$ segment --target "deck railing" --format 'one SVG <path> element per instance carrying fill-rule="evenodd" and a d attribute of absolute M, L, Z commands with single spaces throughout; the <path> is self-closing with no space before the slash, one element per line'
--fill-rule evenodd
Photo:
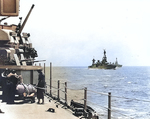
<path fill-rule="evenodd" d="M 57 81 L 53 81 L 54 82 L 55 82 L 56 86 L 52 85 L 52 69 L 52 65 L 50 62 L 50 84 L 47 84 L 47 87 L 50 87 L 46 89 L 50 91 L 48 91 L 50 96 L 54 98 L 58 101 L 62 101 L 62 99 L 66 107 L 70 107 L 69 102 L 70 101 L 74 99 L 75 99 L 76 96 L 72 97 L 69 96 L 68 91 L 78 91 L 80 90 L 80 92 L 83 91 L 83 98 L 79 99 L 79 97 L 77 101 L 81 103 L 82 101 L 83 107 L 85 113 L 89 107 L 87 104 L 89 104 L 96 105 L 105 110 L 107 110 L 107 119 L 112 119 L 116 117 L 113 117 L 112 112 L 115 113 L 116 113 L 122 116 L 126 119 L 134 119 L 134 117 L 126 115 L 127 114 L 123 114 L 118 111 L 114 109 L 112 108 L 115 108 L 111 105 L 112 99 L 113 98 L 118 98 L 128 100 L 133 100 L 147 102 L 148 102 L 149 104 L 150 100 L 143 100 L 134 98 L 130 98 L 118 96 L 111 95 L 111 92 L 106 93 L 94 91 L 92 90 L 88 90 L 86 87 L 81 89 L 73 89 L 72 87 L 72 89 L 67 87 L 67 82 L 60 82 L 60 80 Z M 106 96 L 107 96 L 108 100 L 108 104 L 107 108 L 106 106 L 102 106 L 98 104 L 96 104 L 92 102 L 90 102 L 87 98 L 87 94 L 89 93 L 94 93 L 95 95 Z M 103 115 L 98 114 L 97 115 L 93 115 L 92 119 L 105 118 L 101 116 Z M 69 98 L 71 100 L 68 100 L 68 96 Z M 94 113 L 96 114 L 95 111 L 94 109 Z M 45 70 L 45 66 L 44 64 L 44 68 Z M 98 117 L 96 116 L 98 115 Z"/>

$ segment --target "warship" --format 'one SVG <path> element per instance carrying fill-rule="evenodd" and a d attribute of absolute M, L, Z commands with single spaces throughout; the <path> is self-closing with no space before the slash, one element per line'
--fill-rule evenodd
<path fill-rule="evenodd" d="M 94 58 L 93 57 L 92 64 L 91 66 L 88 66 L 88 68 L 99 69 L 115 69 L 117 66 L 113 63 L 108 63 L 107 61 L 106 52 L 104 49 L 104 55 L 102 59 L 102 61 L 98 60 L 97 61 L 97 62 L 95 62 L 96 60 Z"/>
<path fill-rule="evenodd" d="M 30 33 L 26 33 L 22 32 L 25 25 L 34 7 L 34 5 L 32 5 L 25 19 L 22 24 L 22 17 L 19 17 L 19 22 L 16 26 L 16 24 L 12 24 L 8 25 L 8 23 L 4 22 L 2 25 L 2 22 L 9 18 L 9 19 L 12 17 L 18 17 L 19 13 L 19 0 L 11 0 L 1 0 L 0 3 L 0 47 L 0 73 L 4 71 L 7 68 L 11 70 L 16 70 L 16 71 L 18 75 L 22 75 L 24 78 L 24 83 L 31 84 L 37 84 L 37 70 L 42 70 L 42 67 L 40 66 L 35 66 L 34 63 L 39 61 L 34 60 L 37 56 L 38 57 L 37 51 L 32 47 L 32 43 L 30 39 Z"/>

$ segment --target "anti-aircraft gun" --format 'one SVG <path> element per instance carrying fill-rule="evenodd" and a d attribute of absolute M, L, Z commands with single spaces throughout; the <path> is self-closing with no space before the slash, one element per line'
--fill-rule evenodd
<path fill-rule="evenodd" d="M 37 53 L 37 52 L 32 46 L 32 44 L 30 38 L 30 34 L 28 33 L 22 33 L 22 36 L 21 33 L 22 31 L 32 10 L 34 6 L 33 4 L 25 20 L 21 26 L 21 22 L 22 18 L 20 18 L 20 23 L 17 25 L 8 25 L 6 22 L 4 25 L 0 25 L 0 65 L 15 65 L 19 66 L 23 65 L 24 66 L 29 65 L 33 65 L 34 59 L 34 58 L 38 56 Z M 4 20 L 3 18 L 1 21 Z"/>
<path fill-rule="evenodd" d="M 35 61 L 35 57 L 38 57 L 37 52 L 32 46 L 32 44 L 30 38 L 30 33 L 22 33 L 22 31 L 34 7 L 34 5 L 33 4 L 25 19 L 23 23 L 22 24 L 22 19 L 20 16 L 20 21 L 18 25 L 13 24 L 11 25 L 6 24 L 8 23 L 1 24 L 2 21 L 13 16 L 15 16 L 15 17 L 19 15 L 19 0 L 0 0 L 0 16 L 6 16 L 6 17 L 1 19 L 0 22 L 0 70 L 4 70 L 5 68 L 17 70 L 19 74 L 23 75 L 27 74 L 26 72 L 31 73 L 27 76 L 30 76 L 28 80 L 29 80 L 30 78 L 30 82 L 28 81 L 25 83 L 31 83 L 32 84 L 34 83 L 33 78 L 33 71 L 36 70 L 40 70 L 42 69 L 41 66 L 33 66 L 34 62 L 36 62 L 38 61 Z"/>

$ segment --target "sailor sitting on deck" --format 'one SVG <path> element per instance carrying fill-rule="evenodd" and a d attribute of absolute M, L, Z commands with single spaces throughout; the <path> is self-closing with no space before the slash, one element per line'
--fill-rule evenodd
<path fill-rule="evenodd" d="M 34 86 L 30 84 L 25 84 L 24 85 L 22 76 L 18 76 L 20 77 L 20 82 L 17 86 L 16 88 L 17 92 L 18 95 L 19 93 L 19 96 L 23 96 L 25 100 L 26 99 L 31 100 L 31 103 L 34 103 L 35 101 L 35 96 L 36 90 Z"/>

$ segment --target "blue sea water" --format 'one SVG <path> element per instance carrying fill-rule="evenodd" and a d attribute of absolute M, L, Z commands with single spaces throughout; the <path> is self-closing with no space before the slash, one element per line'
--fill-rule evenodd
<path fill-rule="evenodd" d="M 87 95 L 88 105 L 95 109 L 101 119 L 105 119 L 107 118 L 108 98 L 108 92 L 111 92 L 112 97 L 111 98 L 111 110 L 112 110 L 111 114 L 112 119 L 149 119 L 150 117 L 150 67 L 143 67 L 137 66 L 133 67 L 129 66 L 124 66 L 120 68 L 118 68 L 115 70 L 93 69 L 89 69 L 86 67 L 53 67 L 53 79 L 66 79 L 68 82 L 68 86 L 69 88 L 80 89 L 87 87 Z"/>

